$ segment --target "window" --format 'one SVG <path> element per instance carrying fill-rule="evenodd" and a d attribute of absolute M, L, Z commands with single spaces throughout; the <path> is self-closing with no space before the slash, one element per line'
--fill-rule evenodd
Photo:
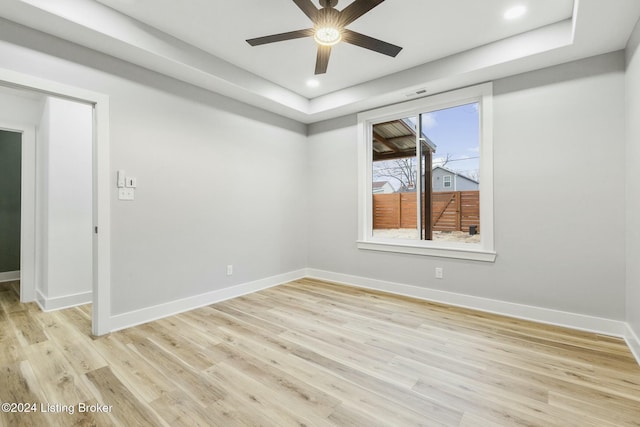
<path fill-rule="evenodd" d="M 492 122 L 492 85 L 488 83 L 428 97 L 359 114 L 359 232 L 358 247 L 362 249 L 397 252 L 485 261 L 492 261 L 496 258 L 493 245 Z M 388 190 L 382 193 L 378 188 L 382 181 Z"/>

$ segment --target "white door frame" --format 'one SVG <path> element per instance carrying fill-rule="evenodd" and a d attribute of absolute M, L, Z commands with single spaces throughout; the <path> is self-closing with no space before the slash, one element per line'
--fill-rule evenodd
<path fill-rule="evenodd" d="M 12 132 L 21 134 L 21 189 L 20 242 L 20 302 L 29 302 L 35 300 L 35 244 L 35 180 L 36 174 L 35 161 L 35 127 L 31 125 L 5 121 L 0 117 L 0 130 Z"/>
<path fill-rule="evenodd" d="M 92 295 L 93 306 L 92 331 L 94 335 L 102 335 L 110 332 L 110 197 L 109 142 L 109 99 L 107 95 L 47 80 L 10 70 L 0 69 L 0 85 L 35 91 L 68 99 L 92 104 L 94 112 L 93 117 L 93 144 L 92 148 L 93 156 L 92 172 L 93 190 L 93 262 L 92 268 L 93 272 Z M 33 177 L 35 181 L 35 164 Z"/>

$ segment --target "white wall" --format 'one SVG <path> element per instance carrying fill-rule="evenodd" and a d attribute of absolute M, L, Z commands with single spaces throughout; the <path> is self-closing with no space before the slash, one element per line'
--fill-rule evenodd
<path fill-rule="evenodd" d="M 627 167 L 626 182 L 627 186 L 626 199 L 627 214 L 626 219 L 626 258 L 627 262 L 626 269 L 626 279 L 627 283 L 626 296 L 626 304 L 627 321 L 630 327 L 635 334 L 637 340 L 640 335 L 640 265 L 638 261 L 640 257 L 640 181 L 637 176 L 640 169 L 640 110 L 640 22 L 636 26 L 627 48 L 627 77 L 626 81 L 627 137 L 626 153 Z M 640 341 L 636 341 L 638 354 L 640 356 Z"/>
<path fill-rule="evenodd" d="M 45 103 L 40 125 L 39 142 L 40 154 L 38 168 L 42 174 L 39 180 L 41 197 L 38 207 L 43 214 L 41 263 L 44 273 L 38 283 L 38 288 L 45 300 L 43 305 L 48 308 L 91 302 L 92 280 L 92 109 L 90 105 L 49 97 Z"/>
<path fill-rule="evenodd" d="M 35 126 L 39 122 L 42 109 L 42 100 L 38 97 L 26 97 L 22 95 L 17 91 L 0 89 L 0 119 L 6 122 L 23 124 L 31 126 Z"/>
<path fill-rule="evenodd" d="M 306 267 L 306 127 L 301 124 L 194 87 L 37 32 L 3 21 L 0 30 L 0 66 L 6 68 L 106 94 L 110 97 L 111 162 L 113 177 L 111 204 L 112 235 L 111 298 L 112 315 L 121 314 L 300 269 Z M 118 168 L 137 178 L 136 201 L 118 202 L 114 175 Z M 234 275 L 225 276 L 226 264 L 234 264 Z"/>
<path fill-rule="evenodd" d="M 310 126 L 308 162 L 311 195 L 309 205 L 309 264 L 311 268 L 516 303 L 618 320 L 624 320 L 624 202 L 624 58 L 624 54 L 619 52 L 496 81 L 494 85 L 494 164 L 495 244 L 498 255 L 495 264 L 363 251 L 356 248 L 357 222 L 356 117 L 352 116 Z M 439 281 L 434 278 L 434 267 L 443 267 L 445 278 Z"/>
<path fill-rule="evenodd" d="M 41 307 L 46 305 L 45 297 L 47 299 L 49 294 L 48 283 L 48 267 L 49 263 L 48 254 L 48 201 L 49 149 L 50 122 L 50 108 L 45 108 L 47 105 L 46 99 L 43 99 L 41 109 L 41 115 L 36 130 L 36 210 L 35 225 L 36 231 L 35 235 L 36 263 L 35 279 L 36 297 Z"/>

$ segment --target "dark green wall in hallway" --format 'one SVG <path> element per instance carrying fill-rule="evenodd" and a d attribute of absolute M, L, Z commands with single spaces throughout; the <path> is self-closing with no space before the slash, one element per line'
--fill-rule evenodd
<path fill-rule="evenodd" d="M 20 244 L 21 190 L 21 133 L 0 131 L 0 272 L 16 271 L 20 270 Z"/>

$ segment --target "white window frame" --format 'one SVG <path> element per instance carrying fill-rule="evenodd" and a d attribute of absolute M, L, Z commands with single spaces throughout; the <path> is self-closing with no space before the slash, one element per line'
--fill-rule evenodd
<path fill-rule="evenodd" d="M 493 86 L 491 82 L 460 89 L 369 111 L 358 114 L 358 235 L 357 248 L 364 250 L 369 250 L 481 261 L 494 262 L 496 257 L 494 246 L 493 179 L 493 110 L 492 100 Z M 429 112 L 477 102 L 479 106 L 480 137 L 480 243 L 471 243 L 383 238 L 373 237 L 372 228 L 373 224 L 372 205 L 373 125 L 401 118 L 416 116 Z"/>
<path fill-rule="evenodd" d="M 443 175 L 443 188 L 452 188 L 452 176 L 450 175 Z"/>

